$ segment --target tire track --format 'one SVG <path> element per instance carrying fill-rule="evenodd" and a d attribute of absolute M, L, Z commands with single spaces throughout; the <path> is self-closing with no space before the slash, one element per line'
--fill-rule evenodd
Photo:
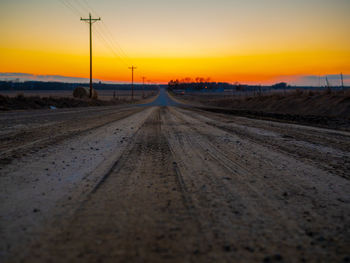
<path fill-rule="evenodd" d="M 95 136 L 109 136 L 102 144 L 113 145 L 112 151 L 108 151 L 108 156 L 88 177 L 93 179 L 83 194 L 75 192 L 71 195 L 73 201 L 61 200 L 58 205 L 73 204 L 60 211 L 66 211 L 46 225 L 27 248 L 27 254 L 20 250 L 14 261 L 39 262 L 171 262 L 271 262 L 275 260 L 288 262 L 317 261 L 336 262 L 346 258 L 349 233 L 346 228 L 349 222 L 346 216 L 350 210 L 346 200 L 348 182 L 344 178 L 330 176 L 325 172 L 265 146 L 208 124 L 200 117 L 187 110 L 170 107 L 156 107 L 125 122 L 129 128 L 118 135 L 114 133 L 121 124 L 94 133 L 74 143 L 86 145 L 87 150 L 94 145 L 92 159 L 101 156 L 95 150 Z M 124 135 L 129 139 L 118 152 L 116 146 L 121 146 L 120 140 Z M 138 130 L 132 129 L 136 121 Z M 235 143 L 238 137 L 241 144 Z M 113 144 L 114 138 L 119 143 Z M 342 198 L 340 203 L 336 198 Z"/>
<path fill-rule="evenodd" d="M 323 137 L 315 133 L 311 133 L 306 135 L 300 132 L 295 133 L 285 128 L 284 130 L 278 129 L 276 130 L 283 135 L 283 143 L 279 137 L 279 140 L 270 137 L 269 140 L 264 139 L 256 134 L 251 134 L 248 130 L 248 132 L 242 128 L 233 127 L 220 121 L 215 121 L 202 112 L 197 111 L 196 112 L 203 117 L 207 119 L 206 124 L 232 134 L 238 135 L 240 137 L 267 147 L 271 147 L 282 154 L 286 154 L 306 164 L 311 164 L 315 166 L 322 166 L 323 170 L 348 179 L 350 178 L 347 172 L 350 168 L 350 155 L 346 155 L 346 145 L 349 144 L 348 136 L 338 134 L 334 135 L 330 138 L 322 140 Z M 340 157 L 333 157 L 332 154 L 319 152 L 315 153 L 315 149 L 311 150 L 296 144 L 296 142 L 304 143 L 308 144 L 312 143 L 316 143 L 325 147 L 329 147 L 329 144 L 334 145 L 336 149 L 340 149 L 340 151 L 344 152 L 344 156 Z M 275 132 L 276 128 L 260 127 L 260 129 L 269 130 Z M 204 121 L 198 116 L 191 114 L 192 117 L 199 121 Z M 245 127 L 249 126 L 255 128 L 255 126 L 245 124 Z M 343 141 L 341 145 L 338 144 L 342 139 Z M 338 139 L 336 140 L 330 139 L 334 137 Z M 327 135 L 330 136 L 328 131 Z"/>
<path fill-rule="evenodd" d="M 35 237 L 41 235 L 45 236 L 45 227 L 51 228 L 52 232 L 57 226 L 69 221 L 94 187 L 115 163 L 124 148 L 129 144 L 130 138 L 127 133 L 134 135 L 133 127 L 139 127 L 154 109 L 150 108 L 144 112 L 137 110 L 137 113 L 126 116 L 121 120 L 103 126 L 98 129 L 93 129 L 85 135 L 70 139 L 71 143 L 63 143 L 47 150 L 53 153 L 23 165 L 18 172 L 13 165 L 5 168 L 12 172 L 1 178 L 4 182 L 14 180 L 19 181 L 15 186 L 1 193 L 4 198 L 4 203 L 0 206 L 1 212 L 8 211 L 8 216 L 1 218 L 1 223 L 8 227 L 0 235 L 5 238 L 0 243 L 1 254 L 0 258 L 4 258 L 9 254 L 24 254 L 29 241 L 37 239 Z M 26 178 L 34 178 L 37 183 L 40 179 L 40 183 L 32 184 L 32 180 L 20 181 L 24 174 Z M 95 163 L 81 169 L 82 165 L 86 166 L 85 161 L 93 158 Z M 30 207 L 40 208 L 37 213 L 33 213 Z M 116 146 L 121 147 L 121 151 L 117 148 L 114 153 L 110 151 Z M 107 136 L 107 138 L 100 137 L 99 141 L 95 140 L 96 136 Z M 73 158 L 80 153 L 84 153 L 78 158 Z M 36 172 L 31 175 L 31 168 Z M 27 200 L 22 200 L 24 195 Z M 7 249 L 5 244 L 10 244 Z M 15 235 L 11 234 L 14 229 Z M 49 170 L 44 168 L 50 166 Z M 125 140 L 129 142 L 123 144 Z M 22 214 L 17 215 L 18 211 Z M 14 220 L 9 221 L 10 217 Z M 123 129 L 115 129 L 122 127 Z"/>
<path fill-rule="evenodd" d="M 125 112 L 118 113 L 114 112 L 103 116 L 108 119 L 111 116 L 118 115 L 112 119 L 95 126 L 81 130 L 78 126 L 78 130 L 64 131 L 63 130 L 64 134 L 61 134 L 56 131 L 55 130 L 56 134 L 48 133 L 47 138 L 43 138 L 28 142 L 23 144 L 23 141 L 20 146 L 14 147 L 11 143 L 11 148 L 0 153 L 0 164 L 8 164 L 13 160 L 12 156 L 16 156 L 13 158 L 17 158 L 17 156 L 25 155 L 27 153 L 31 151 L 36 151 L 40 149 L 49 145 L 54 145 L 59 143 L 69 138 L 74 138 L 74 137 L 88 133 L 126 118 L 143 110 L 141 109 L 129 109 Z M 29 132 L 25 132 L 25 137 L 32 136 L 31 134 L 35 134 L 36 137 L 38 137 L 36 130 L 39 131 L 39 134 L 43 132 L 40 128 L 37 128 Z M 70 126 L 71 120 L 59 123 L 60 126 Z M 13 135 L 13 138 L 18 138 L 22 137 L 21 134 L 22 133 Z M 45 128 L 47 129 L 52 128 L 58 124 L 53 124 L 52 126 Z M 95 117 L 94 118 L 85 121 L 92 121 Z M 10 138 L 5 140 L 11 140 Z M 6 138 L 2 138 L 3 140 Z"/>
<path fill-rule="evenodd" d="M 315 223 L 311 224 L 306 219 L 313 218 L 317 223 L 327 227 L 330 221 L 335 220 L 323 209 L 314 209 L 313 206 L 317 206 L 321 203 L 314 198 L 310 198 L 310 190 L 301 188 L 299 185 L 284 184 L 283 188 L 279 187 L 275 185 L 271 185 L 273 191 L 281 192 L 281 198 L 277 198 L 273 195 L 263 196 L 264 191 L 271 191 L 267 189 L 261 192 L 261 187 L 258 189 L 252 186 L 251 180 L 255 183 L 256 178 L 263 177 L 257 174 L 258 169 L 253 173 L 240 163 L 227 156 L 227 146 L 220 144 L 220 150 L 216 145 L 215 137 L 210 137 L 200 131 L 206 128 L 200 124 L 193 122 L 188 122 L 183 118 L 178 116 L 177 110 L 173 110 L 173 115 L 179 117 L 179 121 L 173 121 L 180 124 L 192 132 L 181 131 L 184 137 L 187 134 L 192 134 L 197 136 L 190 136 L 184 144 L 189 144 L 191 149 L 202 149 L 197 152 L 199 156 L 204 152 L 210 155 L 213 160 L 232 173 L 239 176 L 239 184 L 245 185 L 245 189 L 250 189 L 249 194 L 244 194 L 244 191 L 241 192 L 245 199 L 244 203 L 251 205 L 255 203 L 258 205 L 253 208 L 256 210 L 255 217 L 262 215 L 270 217 L 279 218 L 278 224 L 283 228 L 279 229 L 290 236 L 283 241 L 288 247 L 299 242 L 303 238 L 303 243 L 316 243 L 313 252 L 321 256 L 325 252 L 323 247 L 324 243 L 318 241 L 319 236 L 326 240 L 332 246 L 334 234 L 338 236 L 339 240 L 343 240 L 340 244 L 344 244 L 344 232 L 343 220 L 338 220 L 337 225 L 342 227 L 334 233 L 335 227 L 331 235 L 325 231 L 320 231 Z M 222 189 L 222 192 L 229 192 L 231 200 L 235 198 L 235 196 L 231 189 L 237 189 L 234 184 L 236 179 L 225 180 L 226 178 L 212 176 L 216 172 L 208 172 L 207 174 L 217 189 Z M 304 208 L 307 212 L 307 218 L 303 215 L 302 206 L 294 212 L 292 196 L 282 194 L 284 189 L 289 189 L 289 191 L 296 191 L 300 193 L 300 197 L 296 200 L 303 199 Z M 268 228 L 266 224 L 260 227 L 271 230 L 275 228 L 271 224 Z M 284 203 L 291 207 L 288 209 L 282 208 Z M 271 246 L 271 241 L 276 238 L 270 236 L 271 240 L 266 242 Z M 278 248 L 281 241 L 277 239 L 275 243 Z M 320 232 L 319 234 L 310 235 L 311 231 Z M 288 253 L 294 250 L 293 254 L 297 249 L 295 245 L 294 249 L 290 249 Z M 223 195 L 223 193 L 218 192 L 216 196 Z M 263 184 L 269 183 L 268 179 L 263 182 Z M 216 133 L 212 131 L 205 130 L 209 133 Z M 278 221 L 274 220 L 274 225 Z M 342 211 L 338 210 L 335 214 Z M 308 192 L 307 196 L 303 195 Z M 240 176 L 245 174 L 245 177 Z M 304 217 L 304 220 L 299 220 Z"/>
<path fill-rule="evenodd" d="M 85 262 L 95 262 L 99 260 L 107 260 L 112 258 L 116 261 L 121 262 L 137 261 L 140 257 L 149 262 L 177 262 L 181 259 L 187 262 L 193 262 L 198 258 L 203 262 L 210 262 L 203 246 L 203 235 L 199 226 L 185 186 L 177 169 L 166 138 L 162 130 L 162 123 L 159 109 L 150 115 L 135 135 L 123 155 L 95 186 L 93 190 L 65 225 L 61 224 L 51 238 L 55 240 L 52 247 L 45 237 L 41 239 L 40 246 L 45 246 L 45 249 L 34 249 L 39 244 L 33 244 L 27 262 L 35 262 L 36 253 L 40 254 L 41 258 L 55 262 L 55 257 L 69 262 L 78 257 Z M 60 251 L 67 247 L 72 248 L 69 254 L 60 254 Z M 95 240 L 100 240 L 104 246 L 96 246 Z M 92 256 L 86 249 L 94 251 Z"/>

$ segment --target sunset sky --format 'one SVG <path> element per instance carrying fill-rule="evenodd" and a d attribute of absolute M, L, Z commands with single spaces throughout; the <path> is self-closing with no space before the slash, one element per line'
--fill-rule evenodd
<path fill-rule="evenodd" d="M 95 17 L 100 15 L 103 22 L 98 22 L 93 26 L 94 52 L 94 78 L 104 81 L 130 81 L 130 71 L 128 67 L 132 65 L 138 66 L 135 75 L 136 81 L 140 81 L 142 75 L 155 82 L 167 82 L 171 79 L 189 77 L 209 77 L 214 81 L 219 81 L 266 84 L 281 81 L 302 84 L 303 76 L 317 76 L 329 74 L 350 74 L 350 0 L 173 0 L 136 0 L 120 1 L 98 0 L 0 0 L 0 73 L 27 73 L 37 75 L 56 75 L 89 78 L 89 44 L 88 25 L 80 20 L 80 16 L 87 18 L 90 10 Z"/>

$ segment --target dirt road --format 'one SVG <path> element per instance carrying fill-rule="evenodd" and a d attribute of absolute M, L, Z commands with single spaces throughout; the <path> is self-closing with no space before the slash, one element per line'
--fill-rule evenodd
<path fill-rule="evenodd" d="M 244 118 L 175 106 L 158 106 L 154 104 L 136 107 L 75 109 L 50 112 L 40 111 L 0 114 L 1 125 L 0 216 L 0 261 L 5 262 L 349 262 L 350 258 L 350 133 L 298 125 Z"/>

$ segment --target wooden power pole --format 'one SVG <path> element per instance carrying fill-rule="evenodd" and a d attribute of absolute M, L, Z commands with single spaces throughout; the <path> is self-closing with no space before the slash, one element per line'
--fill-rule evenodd
<path fill-rule="evenodd" d="M 89 18 L 85 19 L 81 18 L 81 21 L 84 21 L 89 23 L 90 41 L 90 98 L 92 98 L 92 24 L 96 22 L 101 20 L 101 18 L 95 19 L 94 20 L 91 16 L 91 13 L 89 13 Z"/>
<path fill-rule="evenodd" d="M 142 85 L 143 89 L 143 93 L 142 97 L 145 98 L 144 88 L 145 84 L 145 81 L 146 77 L 142 77 L 143 83 L 143 87 Z"/>
<path fill-rule="evenodd" d="M 133 66 L 128 68 L 131 69 L 132 73 L 132 102 L 134 99 L 134 70 L 138 68 Z"/>

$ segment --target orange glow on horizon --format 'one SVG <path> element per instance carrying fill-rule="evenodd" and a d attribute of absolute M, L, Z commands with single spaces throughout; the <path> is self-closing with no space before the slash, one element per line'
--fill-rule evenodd
<path fill-rule="evenodd" d="M 273 54 L 263 54 L 220 57 L 196 58 L 185 57 L 133 58 L 131 62 L 139 67 L 135 72 L 135 80 L 140 81 L 142 75 L 157 83 L 166 83 L 172 79 L 181 79 L 187 77 L 193 78 L 200 77 L 210 77 L 211 81 L 259 83 L 263 84 L 286 79 L 290 76 L 299 75 L 319 75 L 344 73 L 349 75 L 350 69 L 349 63 L 350 59 L 350 52 L 335 52 L 320 51 L 316 52 L 289 52 Z M 38 51 L 11 49 L 0 49 L 5 67 L 0 64 L 0 72 L 20 72 L 41 75 L 58 75 L 87 78 L 89 77 L 88 55 L 83 55 Z M 104 81 L 113 81 L 130 82 L 130 72 L 125 64 L 114 57 L 96 54 L 93 60 L 94 78 Z"/>
<path fill-rule="evenodd" d="M 204 77 L 214 81 L 250 83 L 268 83 L 291 80 L 296 77 L 305 75 L 350 74 L 350 36 L 347 32 L 349 24 L 347 11 L 350 4 L 342 0 L 322 1 L 317 5 L 307 1 L 261 1 L 253 0 L 242 3 L 237 1 L 216 0 L 222 4 L 204 1 L 199 8 L 194 0 L 168 2 L 152 0 L 140 7 L 134 3 L 121 3 L 102 0 L 76 0 L 71 2 L 79 12 L 86 13 L 81 7 L 87 1 L 98 10 L 103 22 L 109 26 L 112 38 L 116 38 L 127 51 L 127 57 L 117 49 L 111 52 L 110 44 L 106 44 L 102 22 L 94 24 L 93 45 L 93 77 L 102 81 L 130 82 L 131 72 L 127 68 L 133 64 L 138 68 L 135 72 L 135 80 L 140 83 L 142 75 L 157 83 L 166 83 L 172 79 Z M 87 25 L 81 22 L 79 16 L 57 1 L 36 0 L 36 4 L 5 0 L 0 5 L 0 18 L 7 22 L 0 23 L 0 32 L 2 39 L 0 46 L 0 72 L 12 72 L 29 73 L 37 75 L 56 75 L 89 78 L 89 42 Z M 135 11 L 133 20 L 129 19 L 130 10 Z M 173 10 L 181 11 L 181 19 L 177 19 L 179 14 Z M 149 13 L 142 11 L 148 9 Z"/>

